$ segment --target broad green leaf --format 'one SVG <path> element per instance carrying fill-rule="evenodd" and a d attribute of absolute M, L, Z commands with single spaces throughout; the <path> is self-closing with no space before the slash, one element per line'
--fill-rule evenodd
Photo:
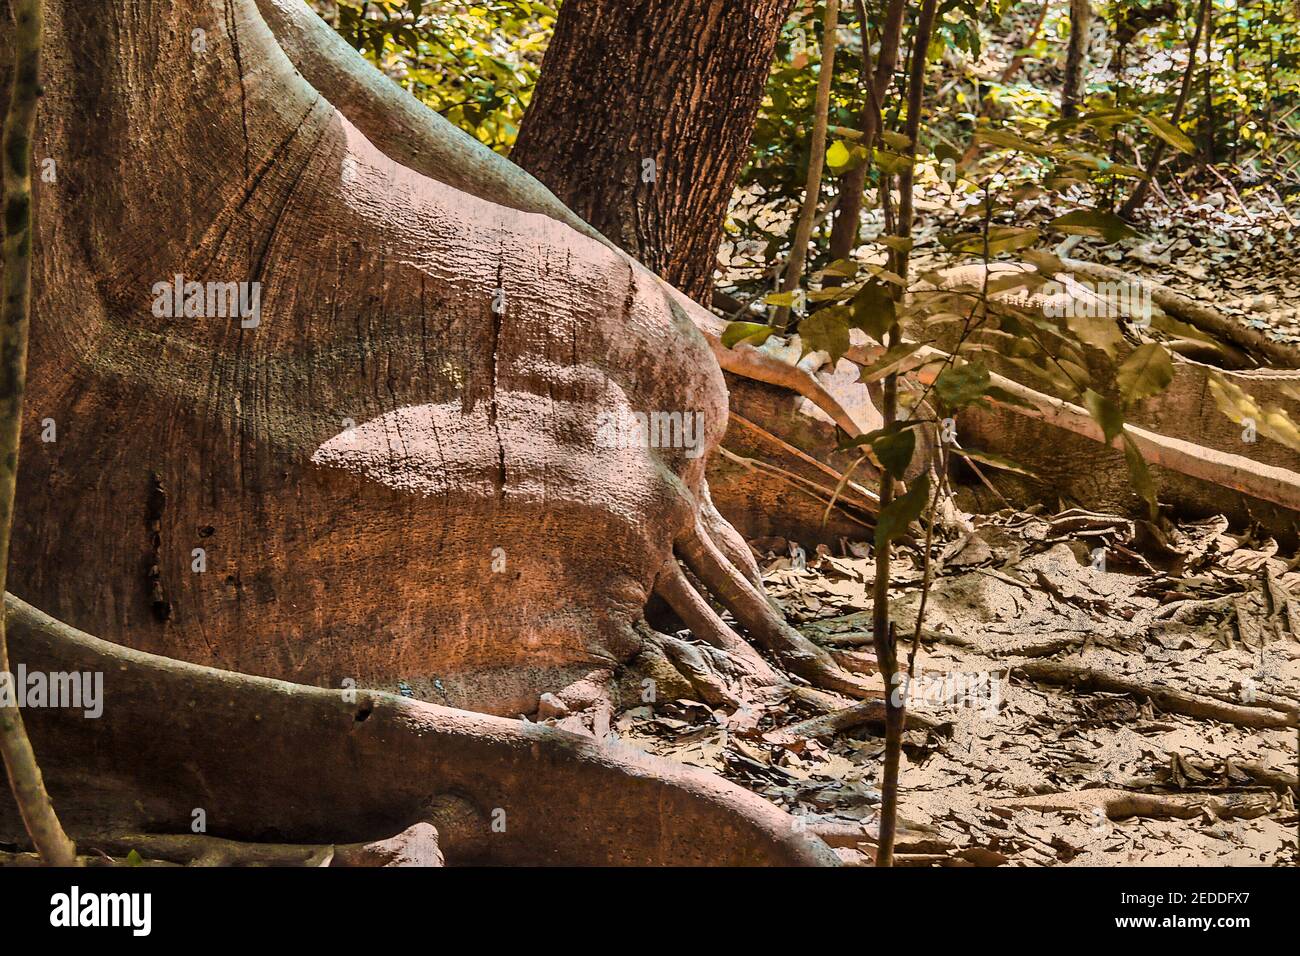
<path fill-rule="evenodd" d="M 1108 445 L 1124 430 L 1124 422 L 1122 413 L 1119 407 L 1109 399 L 1088 388 L 1083 395 L 1084 405 L 1091 416 L 1102 429 L 1105 440 Z"/>
<path fill-rule="evenodd" d="M 852 297 L 855 293 L 855 288 L 848 286 L 832 286 L 808 292 L 806 299 L 810 302 L 841 301 Z"/>
<path fill-rule="evenodd" d="M 979 143 L 986 143 L 997 147 L 1017 150 L 1030 153 L 1034 155 L 1044 155 L 1049 151 L 1046 147 L 1030 141 L 1007 130 L 997 129 L 980 129 L 975 132 L 975 141 Z"/>
<path fill-rule="evenodd" d="M 872 448 L 881 464 L 895 477 L 903 475 L 911 462 L 915 447 L 915 433 L 910 427 L 883 435 L 872 442 Z"/>
<path fill-rule="evenodd" d="M 956 367 L 950 365 L 942 371 L 934 383 L 934 391 L 947 411 L 956 411 L 982 398 L 986 393 L 990 385 L 990 375 L 986 366 L 978 361 L 972 361 Z"/>
<path fill-rule="evenodd" d="M 1140 118 L 1145 125 L 1155 134 L 1171 146 L 1186 154 L 1193 154 L 1195 150 L 1194 142 L 1175 125 L 1165 118 L 1156 116 L 1143 114 Z"/>
<path fill-rule="evenodd" d="M 895 302 L 889 290 L 879 281 L 873 280 L 866 282 L 854 297 L 852 304 L 852 326 L 865 332 L 878 341 L 883 343 L 886 334 L 896 321 L 896 311 Z"/>
<path fill-rule="evenodd" d="M 803 355 L 816 350 L 829 353 L 832 364 L 837 363 L 850 346 L 849 327 L 847 321 L 847 308 L 836 307 L 818 310 L 799 323 L 798 329 L 801 340 Z"/>
<path fill-rule="evenodd" d="M 1173 378 L 1174 370 L 1168 353 L 1164 347 L 1157 343 L 1148 343 L 1141 346 L 1126 358 L 1116 373 L 1116 381 L 1122 399 L 1127 406 L 1160 393 L 1169 385 Z"/>
<path fill-rule="evenodd" d="M 900 174 L 914 165 L 914 158 L 910 156 L 904 156 L 888 150 L 875 149 L 873 153 L 874 164 L 885 173 L 892 175 Z"/>
<path fill-rule="evenodd" d="M 906 135 L 889 130 L 882 130 L 879 135 L 882 141 L 894 149 L 901 151 L 905 151 L 909 149 L 911 145 L 911 141 Z"/>
<path fill-rule="evenodd" d="M 1300 428 L 1282 407 L 1275 405 L 1262 405 L 1252 396 L 1217 372 L 1211 372 L 1209 383 L 1211 392 L 1220 410 L 1231 420 L 1240 424 L 1252 425 L 1257 433 L 1300 452 Z"/>
<path fill-rule="evenodd" d="M 882 548 L 890 542 L 906 535 L 910 524 L 918 518 L 926 506 L 929 495 L 929 473 L 923 473 L 910 483 L 907 492 L 882 509 L 877 519 L 875 542 L 877 549 Z"/>
<path fill-rule="evenodd" d="M 1075 314 L 1065 317 L 1065 322 L 1070 331 L 1084 344 L 1099 349 L 1112 359 L 1116 358 L 1118 348 L 1124 340 L 1114 319 L 1103 317 L 1084 316 Z"/>
<path fill-rule="evenodd" d="M 824 275 L 831 275 L 846 278 L 850 278 L 857 275 L 860 268 L 859 264 L 851 259 L 846 258 L 836 260 L 820 271 Z"/>
<path fill-rule="evenodd" d="M 910 252 L 914 244 L 914 240 L 909 237 L 903 237 L 888 235 L 880 235 L 875 241 L 886 246 L 894 251 L 902 253 Z"/>
<path fill-rule="evenodd" d="M 1030 228 L 1002 226 L 989 228 L 988 235 L 988 254 L 992 256 L 1021 249 L 1034 244 L 1039 238 L 1038 230 Z M 953 235 L 942 235 L 938 237 L 939 241 L 952 251 L 977 255 L 983 255 L 985 250 L 985 237 L 982 232 L 966 232 Z"/>
<path fill-rule="evenodd" d="M 760 323 L 744 322 L 732 322 L 727 325 L 721 337 L 721 341 L 724 347 L 731 348 L 742 342 L 747 342 L 756 347 L 764 343 L 777 329 L 772 326 Z"/>
<path fill-rule="evenodd" d="M 792 290 L 787 292 L 781 292 L 771 293 L 765 296 L 763 300 L 764 304 L 787 308 L 794 306 L 801 290 Z"/>
<path fill-rule="evenodd" d="M 937 143 L 933 148 L 933 154 L 940 162 L 951 161 L 955 163 L 960 162 L 963 155 L 961 150 L 947 143 Z"/>
<path fill-rule="evenodd" d="M 872 445 L 877 440 L 885 435 L 892 434 L 899 430 L 908 429 L 920 426 L 922 422 L 918 420 L 904 420 L 896 422 L 891 426 L 874 430 L 851 439 L 845 439 L 837 446 L 837 450 L 843 451 L 867 445 Z"/>
<path fill-rule="evenodd" d="M 1136 236 L 1139 234 L 1117 216 L 1110 212 L 1102 210 L 1077 210 L 1052 220 L 1048 226 L 1059 232 L 1097 238 L 1112 242 Z"/>
<path fill-rule="evenodd" d="M 842 140 L 837 140 L 827 149 L 825 157 L 826 163 L 833 171 L 848 166 L 851 160 L 850 150 Z"/>

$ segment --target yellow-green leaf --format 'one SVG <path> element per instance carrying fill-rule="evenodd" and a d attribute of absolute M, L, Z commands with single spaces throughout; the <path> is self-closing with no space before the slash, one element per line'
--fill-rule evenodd
<path fill-rule="evenodd" d="M 1126 358 L 1116 373 L 1116 381 L 1122 399 L 1127 406 L 1160 393 L 1169 385 L 1173 378 L 1174 370 L 1167 350 L 1159 343 L 1148 343 L 1141 346 Z"/>

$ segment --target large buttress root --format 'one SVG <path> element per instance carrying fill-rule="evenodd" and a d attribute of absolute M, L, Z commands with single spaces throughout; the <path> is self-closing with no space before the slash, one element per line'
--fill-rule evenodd
<path fill-rule="evenodd" d="M 432 823 L 448 863 L 549 864 L 836 865 L 834 853 L 775 806 L 713 775 L 625 748 L 615 748 L 557 729 L 446 708 L 379 692 L 328 690 L 198 666 L 108 643 L 69 627 L 6 594 L 14 660 L 33 670 L 103 674 L 106 705 L 97 720 L 65 707 L 29 710 L 32 737 L 44 759 L 52 794 L 72 834 L 189 833 L 195 808 L 204 810 L 210 835 L 237 840 L 284 843 L 358 843 L 386 837 L 418 823 Z M 0 840 L 21 843 L 21 825 L 7 793 L 0 796 Z"/>
<path fill-rule="evenodd" d="M 731 563 L 699 524 L 676 543 L 681 558 L 713 595 L 726 607 L 755 642 L 771 653 L 785 669 L 820 688 L 857 697 L 869 696 L 873 691 L 872 684 L 843 670 L 826 651 L 804 637 L 784 620 L 780 613 L 740 570 Z"/>

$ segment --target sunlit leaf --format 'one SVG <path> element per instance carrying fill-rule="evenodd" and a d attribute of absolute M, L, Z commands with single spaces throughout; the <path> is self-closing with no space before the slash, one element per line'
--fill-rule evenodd
<path fill-rule="evenodd" d="M 742 342 L 747 342 L 756 347 L 764 343 L 777 329 L 772 326 L 760 323 L 744 322 L 730 322 L 725 329 L 721 337 L 721 341 L 724 347 L 731 348 Z"/>
<path fill-rule="evenodd" d="M 1127 357 L 1116 372 L 1116 382 L 1122 399 L 1127 406 L 1160 393 L 1169 385 L 1173 378 L 1174 369 L 1167 350 L 1159 343 L 1148 343 L 1141 346 Z"/>
<path fill-rule="evenodd" d="M 1137 232 L 1116 215 L 1105 210 L 1077 210 L 1052 220 L 1048 225 L 1056 231 L 1067 234 L 1073 234 L 1102 239 L 1111 243 L 1136 236 Z"/>
<path fill-rule="evenodd" d="M 823 351 L 829 354 L 832 364 L 836 363 L 849 348 L 850 343 L 847 308 L 837 307 L 818 310 L 800 322 L 798 328 L 804 354 L 814 351 Z"/>
<path fill-rule="evenodd" d="M 877 519 L 875 542 L 877 548 L 881 548 L 890 542 L 905 536 L 911 523 L 917 519 L 924 509 L 928 500 L 930 488 L 928 472 L 923 472 L 918 478 L 910 482 L 906 493 L 894 500 L 881 511 Z"/>

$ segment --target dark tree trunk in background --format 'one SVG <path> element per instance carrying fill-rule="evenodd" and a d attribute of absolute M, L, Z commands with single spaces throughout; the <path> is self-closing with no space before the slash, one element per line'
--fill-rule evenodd
<path fill-rule="evenodd" d="M 1070 0 L 1070 29 L 1064 78 L 1061 93 L 1061 112 L 1063 117 L 1071 117 L 1076 115 L 1083 96 L 1083 82 L 1089 35 L 1092 19 L 1092 10 L 1090 0 Z"/>
<path fill-rule="evenodd" d="M 869 44 L 869 32 L 862 22 L 866 6 L 859 0 L 857 6 L 863 43 L 863 69 L 864 103 L 859 122 L 864 144 L 870 149 L 879 133 L 881 107 L 895 72 L 906 4 L 901 0 L 889 0 L 881 30 L 881 43 L 878 60 L 872 68 Z M 840 198 L 836 211 L 830 239 L 830 255 L 833 260 L 847 258 L 856 246 L 860 229 L 860 220 L 869 164 L 863 163 L 844 174 L 840 181 Z M 839 284 L 835 277 L 828 277 L 830 284 Z"/>
<path fill-rule="evenodd" d="M 735 181 L 748 155 L 751 134 L 781 26 L 795 0 L 567 0 L 561 7 L 539 82 L 510 159 L 537 177 L 582 218 L 688 295 L 707 304 L 723 221 Z"/>

